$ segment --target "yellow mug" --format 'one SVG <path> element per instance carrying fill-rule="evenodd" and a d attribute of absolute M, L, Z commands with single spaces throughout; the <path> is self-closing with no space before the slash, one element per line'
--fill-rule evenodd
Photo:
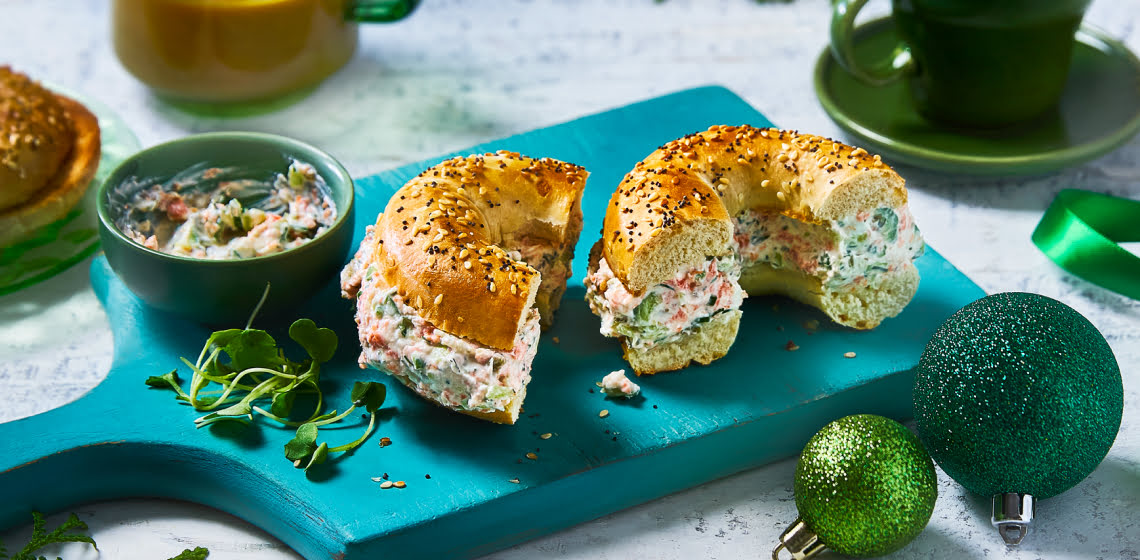
<path fill-rule="evenodd" d="M 161 96 L 177 101 L 217 103 L 254 102 L 270 99 L 313 86 L 346 64 L 357 46 L 357 22 L 396 21 L 413 12 L 419 0 L 114 0 L 112 22 L 115 53 L 128 71 Z"/>

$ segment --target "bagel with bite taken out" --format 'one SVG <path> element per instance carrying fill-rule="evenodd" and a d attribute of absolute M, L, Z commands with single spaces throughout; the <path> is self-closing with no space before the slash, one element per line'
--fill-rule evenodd
<path fill-rule="evenodd" d="M 736 337 L 743 297 L 770 294 L 784 295 L 820 309 L 837 324 L 867 330 L 902 311 L 918 289 L 919 275 L 914 263 L 925 247 L 908 207 L 904 180 L 877 156 L 830 139 L 783 130 L 721 125 L 667 143 L 636 165 L 614 192 L 604 218 L 602 236 L 591 252 L 586 296 L 592 310 L 602 318 L 601 333 L 621 339 L 626 359 L 638 374 L 680 369 L 695 361 L 704 365 L 725 355 Z"/>
<path fill-rule="evenodd" d="M 551 324 L 570 273 L 570 264 L 582 225 L 581 199 L 588 173 L 582 167 L 548 158 L 534 159 L 510 152 L 452 158 L 425 171 L 395 192 L 342 275 L 342 295 L 357 300 L 356 317 L 362 350 L 359 364 L 385 370 L 424 398 L 459 412 L 497 423 L 514 424 L 523 403 L 541 328 Z"/>

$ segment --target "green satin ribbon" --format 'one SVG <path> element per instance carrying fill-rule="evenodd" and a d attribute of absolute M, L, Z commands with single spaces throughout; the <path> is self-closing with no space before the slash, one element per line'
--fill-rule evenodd
<path fill-rule="evenodd" d="M 1140 258 L 1120 247 L 1118 243 L 1140 241 L 1140 201 L 1133 200 L 1080 190 L 1066 189 L 1059 192 L 1032 234 L 1032 241 L 1051 259 L 1068 272 L 1100 286 L 1131 298 L 1140 300 Z"/>

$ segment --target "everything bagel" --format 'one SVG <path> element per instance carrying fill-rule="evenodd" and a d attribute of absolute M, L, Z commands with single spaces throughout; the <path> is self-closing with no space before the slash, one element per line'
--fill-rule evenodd
<path fill-rule="evenodd" d="M 693 360 L 706 364 L 726 354 L 735 337 L 740 317 L 739 305 L 745 295 L 782 294 L 818 308 L 839 324 L 865 330 L 900 312 L 917 290 L 919 275 L 913 263 L 925 246 L 908 209 L 904 180 L 875 155 L 825 138 L 788 131 L 740 126 L 716 126 L 666 144 L 637 164 L 613 193 L 603 224 L 603 237 L 592 249 L 586 295 L 592 310 L 602 318 L 602 333 L 621 338 L 627 359 L 638 374 L 683 368 Z"/>
<path fill-rule="evenodd" d="M 514 423 L 522 404 L 542 324 L 549 325 L 558 306 L 582 224 L 581 198 L 588 173 L 582 167 L 547 158 L 533 159 L 502 151 L 492 154 L 452 158 L 425 171 L 396 191 L 342 274 L 343 296 L 358 299 L 356 316 L 362 349 L 360 364 L 386 370 L 425 398 L 454 410 L 499 423 Z"/>

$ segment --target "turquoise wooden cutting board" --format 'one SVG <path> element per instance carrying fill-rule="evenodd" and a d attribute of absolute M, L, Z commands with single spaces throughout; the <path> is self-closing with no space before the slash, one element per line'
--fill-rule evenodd
<path fill-rule="evenodd" d="M 605 373 L 624 367 L 618 343 L 597 334 L 597 319 L 587 310 L 581 285 L 587 251 L 596 238 L 607 199 L 626 171 L 658 145 L 717 123 L 768 126 L 770 121 L 726 89 L 711 87 L 689 90 L 482 145 L 458 153 L 506 149 L 575 162 L 592 171 L 583 203 L 587 218 L 574 267 L 575 274 L 554 328 L 543 334 L 523 415 L 515 427 L 489 424 L 430 405 L 379 373 L 358 369 L 352 303 L 340 299 L 334 282 L 296 312 L 337 330 L 342 345 L 322 377 L 333 403 L 345 406 L 352 381 L 375 378 L 388 384 L 389 397 L 377 432 L 358 451 L 305 474 L 285 460 L 282 450 L 292 433 L 261 422 L 249 427 L 233 423 L 195 430 L 195 411 L 176 404 L 170 392 L 146 388 L 144 378 L 180 367 L 178 356 L 195 357 L 208 333 L 204 328 L 149 309 L 123 288 L 101 257 L 92 264 L 91 277 L 96 293 L 107 309 L 115 340 L 113 367 L 104 382 L 73 404 L 0 427 L 0 528 L 23 522 L 29 509 L 56 512 L 82 502 L 141 496 L 187 500 L 222 509 L 262 527 L 310 559 L 444 558 L 480 555 L 676 491 L 797 453 L 818 427 L 850 413 L 877 413 L 899 418 L 911 415 L 912 369 L 932 331 L 953 312 L 984 293 L 930 248 L 917 264 L 923 277 L 917 296 L 903 314 L 866 333 L 832 326 L 820 313 L 781 298 L 753 297 L 746 300 L 739 338 L 729 355 L 709 366 L 640 378 L 644 397 L 624 403 L 602 398 L 594 385 Z M 358 240 L 393 190 L 443 156 L 359 180 L 357 184 Z M 355 425 L 329 435 L 329 442 L 350 441 L 359 433 Z M 373 476 L 406 481 L 407 488 L 382 490 Z M 800 326 L 808 318 L 821 321 L 814 335 Z M 801 348 L 793 353 L 784 349 L 790 339 Z"/>

